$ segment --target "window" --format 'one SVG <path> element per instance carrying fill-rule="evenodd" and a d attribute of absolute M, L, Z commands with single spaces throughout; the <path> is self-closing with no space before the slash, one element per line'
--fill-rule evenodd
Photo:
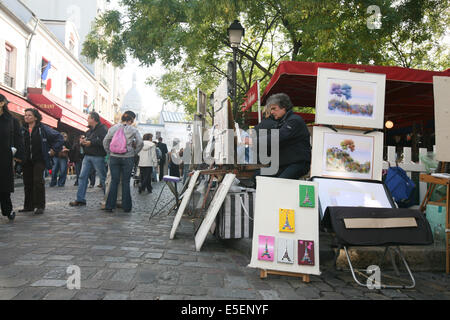
<path fill-rule="evenodd" d="M 88 110 L 89 107 L 88 102 L 88 94 L 85 92 L 84 91 L 83 98 L 83 111 L 86 115 L 89 111 Z"/>
<path fill-rule="evenodd" d="M 9 44 L 5 44 L 5 66 L 4 81 L 6 85 L 12 88 L 16 87 L 15 86 L 15 74 L 14 55 L 15 51 L 14 47 L 10 46 Z"/>
<path fill-rule="evenodd" d="M 74 36 L 71 32 L 69 39 L 69 49 L 71 53 L 75 55 L 75 43 Z"/>
<path fill-rule="evenodd" d="M 72 91 L 73 83 L 71 79 L 67 77 L 66 80 L 66 102 L 71 103 L 72 101 Z"/>

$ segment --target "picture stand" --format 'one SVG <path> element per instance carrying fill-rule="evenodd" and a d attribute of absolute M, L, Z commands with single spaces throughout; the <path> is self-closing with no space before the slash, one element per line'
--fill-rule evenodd
<path fill-rule="evenodd" d="M 293 277 L 297 277 L 302 278 L 302 281 L 309 284 L 310 280 L 309 274 L 305 274 L 299 273 L 289 272 L 272 270 L 264 269 L 260 269 L 260 278 L 263 279 L 267 278 L 267 277 L 269 274 L 276 275 L 288 276 Z"/>

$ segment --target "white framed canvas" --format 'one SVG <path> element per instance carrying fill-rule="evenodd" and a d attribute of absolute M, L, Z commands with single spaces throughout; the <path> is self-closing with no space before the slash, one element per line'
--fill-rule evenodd
<path fill-rule="evenodd" d="M 357 179 L 382 180 L 383 151 L 383 133 L 376 131 L 365 134 L 363 131 L 351 130 L 337 130 L 337 132 L 327 127 L 321 127 L 317 126 L 313 128 L 313 142 L 311 168 L 311 176 L 339 177 L 340 178 Z"/>
<path fill-rule="evenodd" d="M 359 73 L 341 70 L 323 68 L 319 68 L 317 78 L 316 103 L 316 116 L 315 120 L 317 124 L 335 125 L 382 129 L 384 125 L 385 93 L 386 74 L 363 73 Z"/>
<path fill-rule="evenodd" d="M 319 218 L 318 205 L 311 207 L 301 207 L 300 204 L 303 199 L 301 189 L 305 186 L 316 189 L 318 183 L 306 181 L 257 176 L 256 198 L 254 214 L 254 223 L 251 260 L 248 266 L 265 270 L 289 272 L 303 274 L 320 275 L 319 252 Z M 316 258 L 314 265 L 302 265 L 298 263 L 298 246 L 299 240 L 312 240 L 315 244 L 312 255 Z M 289 221 L 294 232 L 283 232 L 280 228 L 280 214 L 293 213 L 295 214 L 295 220 Z M 314 203 L 318 204 L 318 191 L 310 194 L 314 199 Z"/>
<path fill-rule="evenodd" d="M 192 176 L 191 176 L 188 187 L 184 194 L 183 193 L 183 198 L 179 208 L 176 214 L 170 234 L 170 239 L 174 239 L 176 231 L 183 215 L 186 208 L 193 192 L 198 178 L 201 171 L 197 170 L 196 170 Z"/>
<path fill-rule="evenodd" d="M 236 176 L 237 175 L 229 173 L 225 175 L 223 180 L 216 191 L 214 197 L 211 202 L 209 206 L 206 214 L 195 236 L 195 243 L 196 251 L 200 251 L 203 244 L 208 234 L 212 227 L 216 217 L 233 182 Z"/>
<path fill-rule="evenodd" d="M 318 186 L 319 200 L 320 204 L 319 211 L 322 219 L 328 206 L 339 206 L 362 207 L 391 208 L 395 208 L 395 204 L 392 199 L 388 194 L 388 191 L 383 183 L 378 181 L 360 181 L 348 179 L 344 179 L 323 177 L 313 177 L 312 181 L 317 182 Z"/>

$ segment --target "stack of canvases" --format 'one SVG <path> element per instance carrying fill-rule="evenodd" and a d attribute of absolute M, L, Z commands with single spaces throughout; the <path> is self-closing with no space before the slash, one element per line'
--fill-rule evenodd
<path fill-rule="evenodd" d="M 381 180 L 382 176 L 383 150 L 383 133 L 378 130 L 383 129 L 384 117 L 384 102 L 386 74 L 374 74 L 319 68 L 317 80 L 316 111 L 316 123 L 323 126 L 315 126 L 313 132 L 313 139 L 311 176 L 334 177 L 353 179 Z"/>

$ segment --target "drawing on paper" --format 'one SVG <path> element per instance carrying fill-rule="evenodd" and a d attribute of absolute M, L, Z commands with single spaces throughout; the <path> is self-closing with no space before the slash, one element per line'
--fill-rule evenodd
<path fill-rule="evenodd" d="M 369 136 L 365 136 L 331 133 L 324 133 L 324 155 L 325 153 L 323 168 L 324 175 L 352 178 L 359 178 L 372 179 L 374 146 L 374 138 Z"/>
<path fill-rule="evenodd" d="M 359 117 L 374 118 L 374 106 L 376 102 L 376 89 L 377 85 L 375 82 L 346 80 L 334 78 L 328 78 L 328 107 L 327 114 L 337 116 Z"/>

